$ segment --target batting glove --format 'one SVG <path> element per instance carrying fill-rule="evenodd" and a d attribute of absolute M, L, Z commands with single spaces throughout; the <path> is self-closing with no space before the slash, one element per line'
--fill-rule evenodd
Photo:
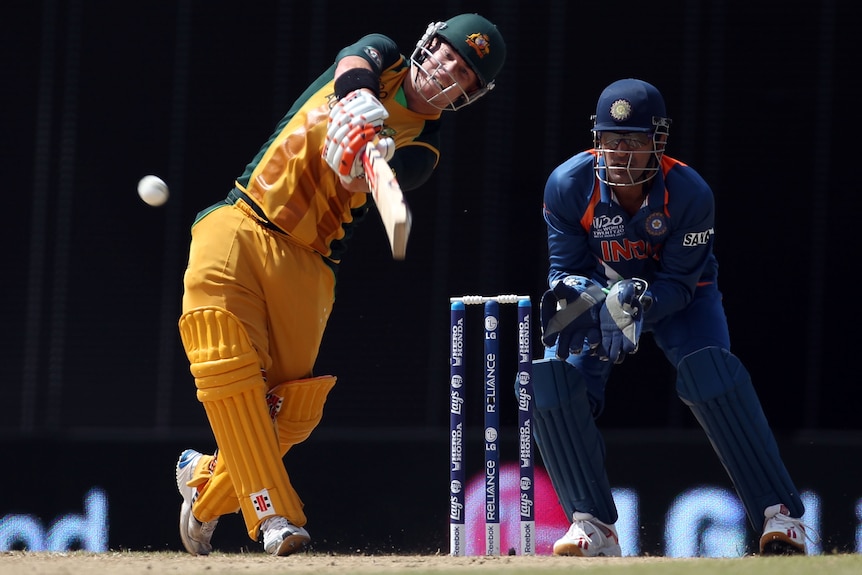
<path fill-rule="evenodd" d="M 361 159 L 367 144 L 371 142 L 381 129 L 384 121 L 389 115 L 382 103 L 372 94 L 364 90 L 354 90 L 338 101 L 330 110 L 327 133 L 322 155 L 329 166 L 346 182 L 361 176 L 364 172 Z M 386 143 L 380 152 L 385 156 L 390 144 Z M 390 145 L 394 153 L 394 140 Z"/>

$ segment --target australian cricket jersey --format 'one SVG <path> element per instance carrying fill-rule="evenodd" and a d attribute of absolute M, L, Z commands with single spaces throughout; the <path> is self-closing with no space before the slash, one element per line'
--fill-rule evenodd
<path fill-rule="evenodd" d="M 369 209 L 370 195 L 350 192 L 341 185 L 338 177 L 322 157 L 334 84 L 334 63 L 296 101 L 236 182 L 228 202 L 244 201 L 250 204 L 264 224 L 288 235 L 295 243 L 319 253 L 333 262 L 338 262 L 355 225 L 359 223 Z M 380 74 L 380 99 L 389 114 L 382 133 L 395 139 L 396 151 L 391 163 L 404 190 L 414 189 L 426 181 L 436 166 L 439 156 L 438 143 L 439 115 L 421 115 L 407 109 L 402 87 L 410 68 L 409 61 L 402 56 L 394 42 L 386 36 L 373 34 L 342 50 L 335 61 L 347 55 L 363 56 Z"/>

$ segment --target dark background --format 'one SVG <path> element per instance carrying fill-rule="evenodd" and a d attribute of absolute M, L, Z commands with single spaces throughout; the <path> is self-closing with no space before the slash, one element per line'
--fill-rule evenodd
<path fill-rule="evenodd" d="M 296 96 L 331 62 L 339 48 L 368 32 L 386 32 L 409 54 L 429 22 L 464 12 L 479 12 L 499 25 L 510 54 L 495 91 L 462 112 L 446 115 L 442 163 L 430 182 L 408 196 L 415 220 L 406 261 L 392 262 L 382 225 L 370 216 L 350 246 L 340 273 L 338 296 L 316 371 L 339 376 L 320 427 L 304 450 L 332 453 L 333 465 L 293 463 L 292 475 L 314 493 L 327 490 L 344 514 L 353 474 L 368 473 L 367 462 L 340 471 L 338 458 L 354 444 L 381 454 L 396 444 L 421 454 L 409 480 L 445 505 L 445 473 L 448 382 L 448 299 L 451 295 L 525 293 L 538 300 L 544 288 L 547 262 L 541 200 L 544 181 L 556 164 L 591 144 L 589 119 L 603 86 L 622 77 L 640 77 L 660 87 L 673 121 L 668 153 L 696 168 L 712 186 L 717 202 L 716 249 L 734 351 L 748 367 L 776 433 L 802 469 L 809 459 L 792 450 L 861 446 L 858 410 L 862 397 L 851 344 L 858 327 L 856 276 L 860 179 L 856 127 L 861 89 L 855 3 L 718 0 L 691 2 L 450 1 L 437 5 L 369 0 L 361 3 L 191 0 L 142 2 L 11 0 L 0 22 L 3 208 L 2 338 L 0 342 L 0 444 L 28 470 L 19 480 L 51 474 L 43 459 L 62 451 L 63 478 L 98 478 L 107 462 L 89 463 L 85 453 L 115 453 L 129 482 L 142 468 L 159 467 L 164 476 L 152 505 L 174 517 L 178 499 L 170 490 L 174 461 L 182 447 L 214 448 L 203 410 L 197 402 L 176 327 L 191 222 L 198 211 L 223 197 Z M 640 352 L 614 371 L 601 427 L 635 435 L 645 428 L 687 438 L 697 425 L 674 395 L 674 373 L 647 335 Z M 147 206 L 136 195 L 137 180 L 152 172 L 166 179 L 172 199 L 160 209 Z M 179 548 L 174 528 L 150 545 Z M 374 466 L 382 485 L 394 482 L 391 466 Z M 135 497 L 147 499 L 147 484 L 129 483 Z M 718 466 L 703 481 L 726 481 Z M 134 535 L 112 543 L 135 547 Z"/>

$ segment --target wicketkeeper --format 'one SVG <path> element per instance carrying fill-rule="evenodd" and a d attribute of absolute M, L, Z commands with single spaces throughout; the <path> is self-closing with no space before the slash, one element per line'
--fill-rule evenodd
<path fill-rule="evenodd" d="M 735 486 L 752 526 L 763 533 L 759 541 L 760 554 L 805 554 L 806 544 L 803 503 L 782 459 L 747 370 L 731 351 L 728 327 L 718 285 L 718 264 L 713 252 L 715 211 L 712 190 L 693 168 L 664 154 L 671 123 L 662 95 L 652 84 L 636 79 L 623 79 L 610 84 L 599 97 L 592 127 L 594 148 L 572 156 L 552 171 L 544 189 L 544 218 L 547 224 L 549 256 L 549 287 L 540 305 L 546 355 L 534 365 L 534 409 L 536 442 L 563 509 L 572 522 L 570 530 L 553 545 L 556 555 L 593 556 L 622 554 L 616 530 L 617 512 L 605 466 L 605 446 L 595 421 L 604 408 L 606 383 L 613 366 L 636 352 L 642 332 L 651 332 L 658 347 L 677 370 L 676 393 L 697 418 Z"/>

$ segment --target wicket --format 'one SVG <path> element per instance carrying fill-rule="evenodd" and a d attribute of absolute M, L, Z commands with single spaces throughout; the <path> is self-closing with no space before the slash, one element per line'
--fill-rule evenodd
<path fill-rule="evenodd" d="M 508 295 L 492 296 L 463 296 L 450 298 L 450 504 L 449 515 L 450 537 L 450 556 L 466 556 L 466 474 L 464 441 L 466 437 L 465 400 L 466 306 L 484 304 L 484 371 L 485 375 L 484 452 L 485 456 L 484 513 L 486 555 L 501 555 L 499 466 L 499 435 L 498 388 L 497 384 L 499 348 L 498 331 L 500 304 L 518 304 L 517 376 L 519 478 L 520 550 L 522 555 L 535 555 L 534 474 L 532 423 L 532 335 L 531 331 L 532 305 L 530 296 Z"/>

